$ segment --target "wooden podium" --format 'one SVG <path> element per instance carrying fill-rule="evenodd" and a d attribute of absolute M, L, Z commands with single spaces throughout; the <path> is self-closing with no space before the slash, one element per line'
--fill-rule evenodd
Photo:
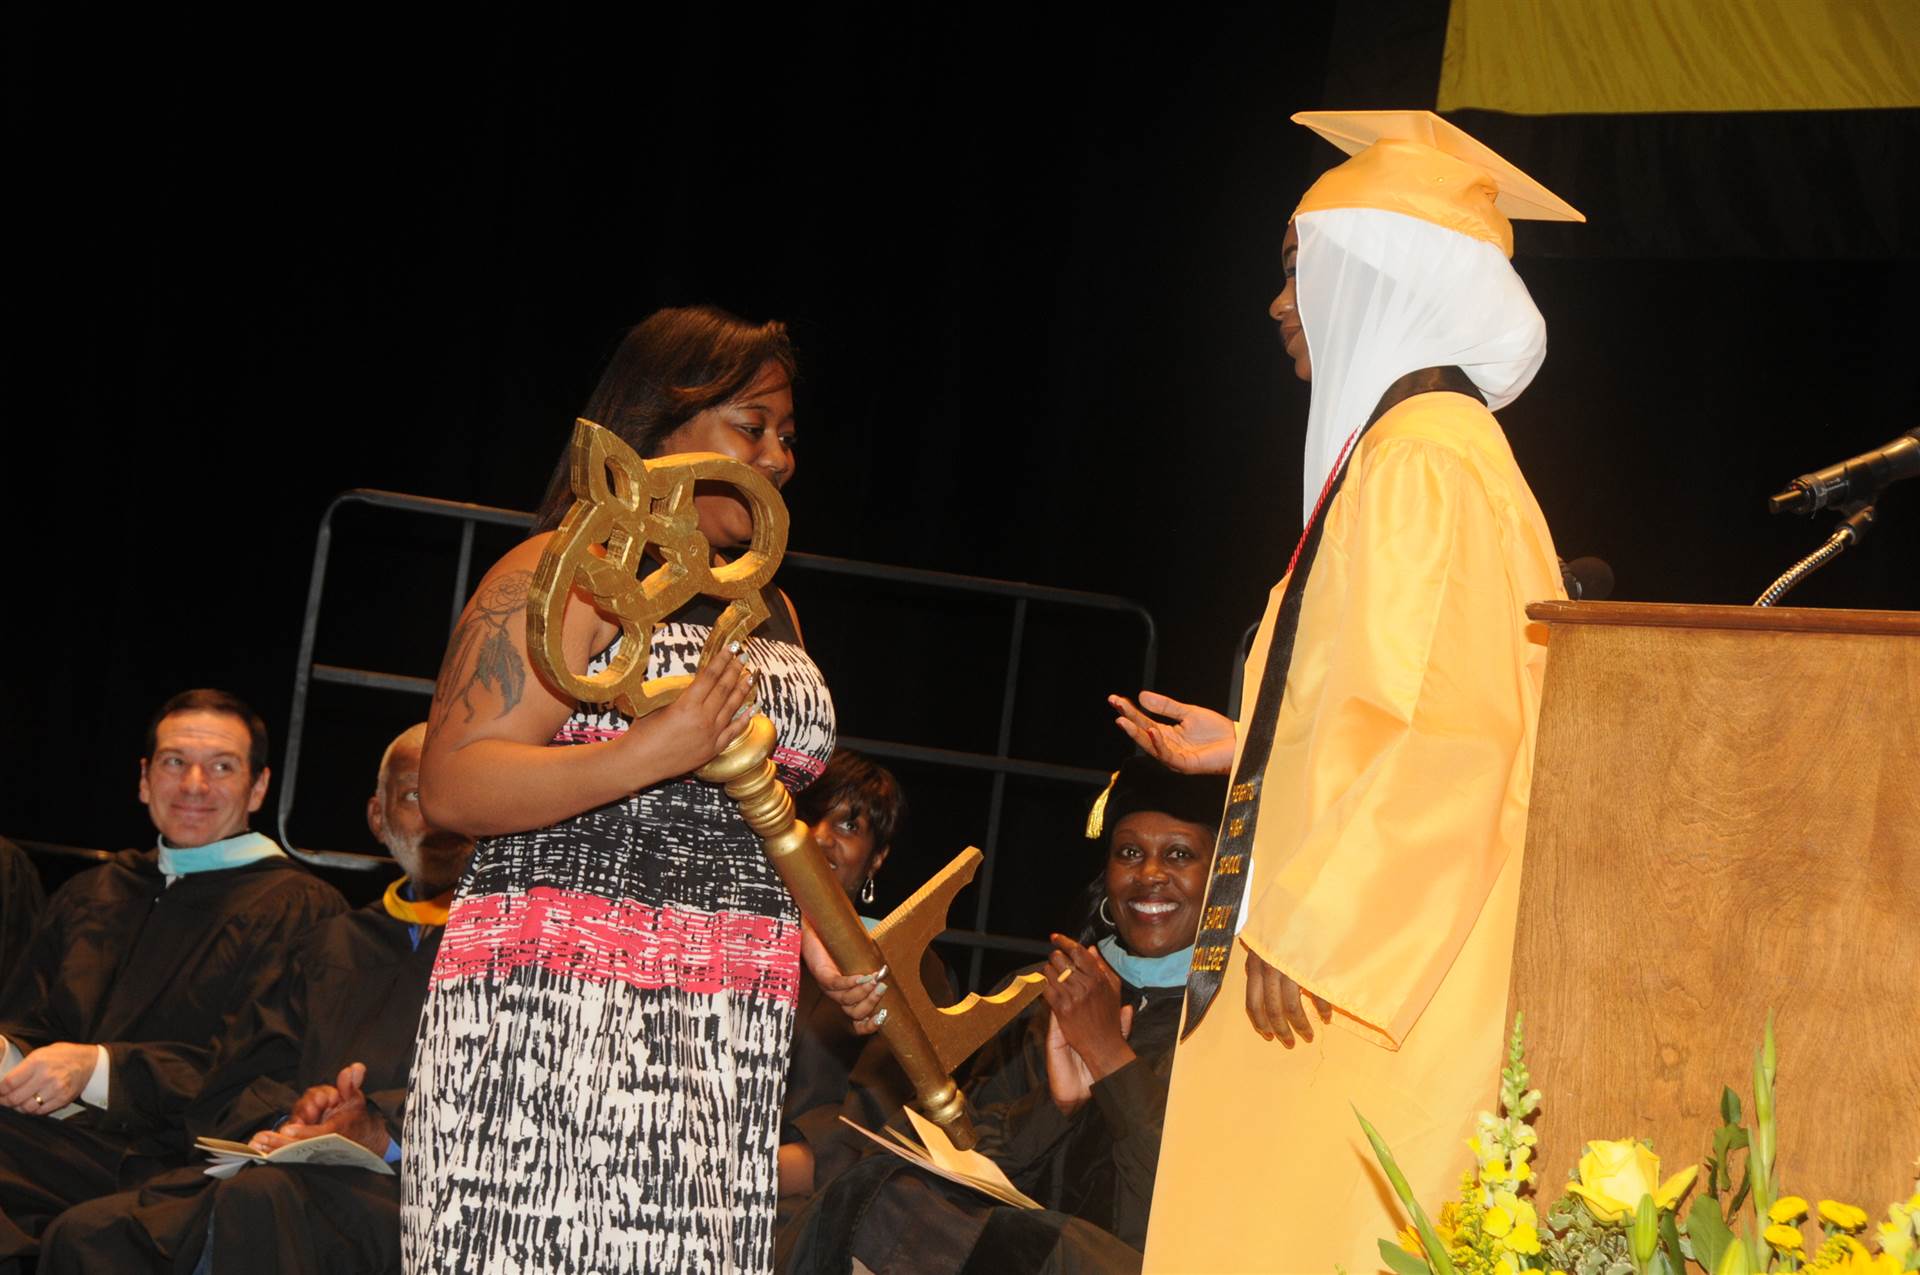
<path fill-rule="evenodd" d="M 1544 1092 L 1536 1165 L 1545 1184 L 1563 1182 L 1589 1138 L 1651 1137 L 1668 1174 L 1709 1154 L 1723 1084 L 1738 1092 L 1750 1127 L 1752 1059 L 1771 1008 L 1779 1043 L 1777 1167 L 1784 1192 L 1856 1203 L 1875 1216 L 1911 1191 L 1920 1144 L 1920 613 L 1554 602 L 1528 608 L 1550 636 L 1509 1008 L 1524 1011 L 1533 1082 Z"/>

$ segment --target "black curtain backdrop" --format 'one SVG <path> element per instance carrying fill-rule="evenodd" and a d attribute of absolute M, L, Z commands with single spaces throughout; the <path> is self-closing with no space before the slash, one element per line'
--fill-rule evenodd
<path fill-rule="evenodd" d="M 1286 118 L 1378 83 L 1377 105 L 1400 105 L 1422 63 L 1382 35 L 1377 68 L 1352 6 L 1185 11 L 1150 25 L 1032 13 L 683 13 L 606 23 L 553 12 L 457 21 L 313 19 L 303 26 L 26 9 L 6 42 L 11 219 L 6 440 L 5 768 L 0 834 L 103 847 L 150 839 L 133 787 L 145 717 L 170 692 L 202 683 L 233 688 L 284 730 L 316 525 L 333 494 L 360 485 L 524 508 L 534 503 L 602 362 L 624 327 L 661 305 L 703 301 L 791 323 L 801 354 L 801 468 L 789 494 L 797 550 L 1126 594 L 1159 619 L 1161 690 L 1221 705 L 1234 646 L 1284 565 L 1298 529 L 1300 433 L 1308 396 L 1286 368 L 1264 308 L 1279 284 L 1278 241 L 1295 197 L 1337 155 Z M 1658 258 L 1542 256 L 1522 228 L 1518 261 L 1553 333 L 1545 372 L 1503 419 L 1566 556 L 1605 556 L 1624 599 L 1745 603 L 1825 534 L 1824 520 L 1769 520 L 1762 501 L 1783 479 L 1863 450 L 1917 424 L 1913 261 L 1662 253 Z M 1004 607 L 875 597 L 869 590 L 796 577 L 787 583 L 852 734 L 991 750 L 1007 639 Z M 321 631 L 321 658 L 431 676 L 448 620 L 452 539 L 443 529 L 345 514 Z M 1126 623 L 1035 613 L 1016 752 L 1105 770 L 1125 755 L 1099 692 L 1136 689 L 1139 639 Z M 360 813 L 380 746 L 425 704 L 324 687 L 316 693 L 294 827 L 303 844 L 369 849 Z M 1096 863 L 1074 830 L 1089 793 L 1025 782 L 1011 786 L 1001 875 L 1020 884 L 990 921 L 1029 934 L 1069 924 L 1069 898 Z M 1920 608 L 1920 483 L 1884 500 L 1884 533 L 1795 594 L 1801 605 Z M 883 905 L 985 829 L 986 783 L 901 767 L 918 809 Z M 1778 157 L 1817 187 L 1822 153 Z M 1560 193 L 1604 218 L 1575 176 Z"/>

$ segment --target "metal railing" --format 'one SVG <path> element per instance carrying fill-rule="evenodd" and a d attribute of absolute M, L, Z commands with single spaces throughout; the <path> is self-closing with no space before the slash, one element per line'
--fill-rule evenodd
<path fill-rule="evenodd" d="M 91 866 L 107 862 L 113 857 L 112 852 L 102 849 L 69 845 L 25 838 L 5 837 L 26 852 L 57 860 L 69 860 Z"/>
<path fill-rule="evenodd" d="M 1141 686 L 1152 685 L 1157 660 L 1158 630 L 1150 613 L 1137 603 L 1117 596 L 790 551 L 781 568 L 883 582 L 900 589 L 1003 598 L 1011 602 L 1005 677 L 994 753 L 981 753 L 888 739 L 841 737 L 840 744 L 876 757 L 992 774 L 986 832 L 972 928 L 946 930 L 940 940 L 973 949 L 966 986 L 978 986 L 984 951 L 1043 955 L 1052 949 L 1045 942 L 991 932 L 987 929 L 1009 777 L 1100 786 L 1109 780 L 1105 771 L 1011 756 L 1011 750 L 1030 607 L 1035 604 L 1124 614 L 1139 620 L 1143 633 Z M 392 861 L 384 856 L 296 848 L 291 827 L 310 698 L 315 682 L 431 697 L 435 681 L 425 677 L 318 662 L 314 656 L 337 511 L 347 504 L 460 521 L 461 533 L 451 592 L 449 630 L 458 620 L 470 592 L 474 531 L 479 524 L 530 529 L 534 516 L 522 511 L 370 489 L 354 489 L 337 496 L 323 513 L 319 527 L 297 662 L 277 816 L 281 842 L 304 860 L 333 867 L 369 870 L 390 868 Z"/>

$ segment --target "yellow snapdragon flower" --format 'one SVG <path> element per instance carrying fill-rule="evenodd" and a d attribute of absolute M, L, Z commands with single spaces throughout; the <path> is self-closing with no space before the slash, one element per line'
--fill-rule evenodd
<path fill-rule="evenodd" d="M 1538 1221 L 1537 1213 L 1532 1203 L 1518 1198 L 1512 1191 L 1495 1192 L 1493 1209 L 1488 1212 L 1483 1228 L 1486 1233 L 1500 1239 L 1505 1250 L 1524 1255 L 1534 1255 L 1541 1251 L 1542 1246 L 1537 1227 Z M 1497 1231 L 1492 1220 L 1496 1212 L 1500 1217 Z"/>
<path fill-rule="evenodd" d="M 1890 1256 L 1898 1263 L 1904 1265 L 1910 1255 L 1920 1243 L 1920 1193 L 1916 1193 L 1903 1205 L 1897 1202 L 1890 1206 L 1888 1219 L 1877 1227 L 1882 1253 Z"/>

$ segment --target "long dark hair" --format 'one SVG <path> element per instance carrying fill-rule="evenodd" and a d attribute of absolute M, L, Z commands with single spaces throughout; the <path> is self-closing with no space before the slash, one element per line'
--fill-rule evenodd
<path fill-rule="evenodd" d="M 652 457 L 673 431 L 700 412 L 740 396 L 768 362 L 780 367 L 791 381 L 797 369 L 785 324 L 776 321 L 755 325 L 717 307 L 700 306 L 659 310 L 626 333 L 580 415 L 614 432 L 642 457 Z M 533 534 L 555 529 L 571 505 L 570 448 L 563 448 L 538 512 Z"/>

